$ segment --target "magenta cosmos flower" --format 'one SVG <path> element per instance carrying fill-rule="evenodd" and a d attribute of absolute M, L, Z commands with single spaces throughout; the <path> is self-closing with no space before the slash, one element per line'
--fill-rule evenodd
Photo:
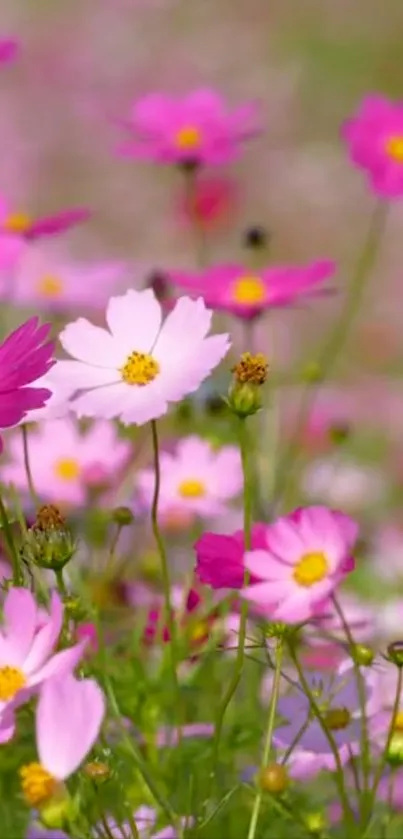
<path fill-rule="evenodd" d="M 44 236 L 54 235 L 68 230 L 72 227 L 87 220 L 90 215 L 89 210 L 84 208 L 74 208 L 61 211 L 52 215 L 34 219 L 24 211 L 15 210 L 6 199 L 3 195 L 0 198 L 0 236 L 13 236 L 19 239 L 34 240 Z"/>
<path fill-rule="evenodd" d="M 97 740 L 105 712 L 105 702 L 103 694 L 96 682 L 91 679 L 77 680 L 69 673 L 51 679 L 42 686 L 36 713 L 36 742 L 39 760 L 24 766 L 20 769 L 22 788 L 26 801 L 33 807 L 41 807 L 55 794 L 65 780 L 75 772 L 90 751 Z"/>
<path fill-rule="evenodd" d="M 174 453 L 163 452 L 160 459 L 161 481 L 159 504 L 161 516 L 175 514 L 188 513 L 192 516 L 215 517 L 222 515 L 228 507 L 228 503 L 241 493 L 243 482 L 242 466 L 238 448 L 234 446 L 224 446 L 220 449 L 214 449 L 209 442 L 196 436 L 191 436 L 180 440 Z M 146 469 L 137 474 L 137 489 L 140 505 L 150 509 L 154 492 L 155 476 L 154 470 Z"/>
<path fill-rule="evenodd" d="M 253 603 L 270 608 L 271 619 L 292 623 L 308 620 L 317 614 L 346 574 L 353 569 L 354 563 L 350 554 L 357 536 L 358 528 L 354 521 L 340 513 L 319 506 L 299 509 L 290 515 L 280 518 L 266 529 L 266 549 L 247 552 L 245 556 L 245 564 L 249 571 L 262 581 L 245 589 L 241 594 Z"/>
<path fill-rule="evenodd" d="M 35 487 L 41 498 L 61 504 L 84 504 L 88 496 L 89 485 L 107 486 L 129 458 L 131 450 L 130 444 L 126 441 L 119 440 L 116 429 L 110 422 L 97 422 L 82 435 L 74 418 L 67 418 L 42 423 L 37 431 L 31 434 L 29 440 L 30 465 Z M 20 434 L 10 438 L 8 449 L 11 461 L 4 466 L 1 472 L 1 478 L 4 483 L 12 483 L 22 491 L 27 491 L 27 483 L 22 440 Z"/>
<path fill-rule="evenodd" d="M 76 361 L 59 361 L 60 375 L 65 382 L 82 393 L 72 403 L 72 408 L 79 417 L 119 418 L 123 423 L 140 425 L 165 414 L 169 403 L 181 401 L 185 395 L 197 390 L 200 384 L 218 364 L 227 352 L 230 344 L 227 333 L 206 337 L 211 325 L 212 312 L 206 309 L 202 299 L 194 301 L 185 297 L 178 300 L 173 310 L 162 324 L 162 308 L 153 291 L 149 289 L 139 292 L 132 290 L 121 296 L 111 298 L 106 311 L 107 329 L 99 328 L 82 318 L 67 326 L 60 335 L 62 346 Z"/>
<path fill-rule="evenodd" d="M 243 530 L 240 530 L 231 535 L 223 535 L 207 532 L 200 537 L 195 544 L 195 548 L 197 560 L 195 572 L 201 583 L 208 585 L 215 589 L 227 588 L 232 589 L 238 589 L 243 586 L 245 571 L 244 558 L 245 554 Z M 256 524 L 252 530 L 252 551 L 264 550 L 266 546 L 266 525 Z M 257 582 L 259 578 L 252 578 L 253 582 Z"/>
<path fill-rule="evenodd" d="M 47 388 L 30 386 L 48 372 L 54 363 L 52 357 L 54 346 L 53 342 L 46 342 L 51 326 L 47 324 L 40 326 L 38 318 L 34 317 L 23 324 L 8 336 L 0 346 L 0 428 L 8 428 L 16 425 L 29 414 L 29 411 L 43 406 L 51 394 Z"/>
<path fill-rule="evenodd" d="M 343 136 L 348 146 L 350 157 L 354 165 L 364 170 L 367 174 L 369 182 L 376 194 L 388 198 L 400 198 L 403 194 L 403 101 L 393 102 L 380 95 L 373 94 L 365 97 L 361 103 L 356 114 L 344 123 L 342 130 Z"/>
<path fill-rule="evenodd" d="M 19 51 L 19 42 L 15 39 L 9 38 L 7 39 L 0 39 L 0 64 L 7 64 L 12 62 L 16 57 Z"/>
<path fill-rule="evenodd" d="M 128 119 L 123 124 L 131 136 L 121 150 L 125 156 L 150 160 L 164 164 L 222 164 L 234 159 L 239 153 L 242 143 L 259 133 L 256 105 L 250 102 L 230 111 L 223 98 L 212 89 L 199 89 L 183 97 L 174 97 L 159 93 L 149 94 L 137 101 L 133 106 Z"/>
<path fill-rule="evenodd" d="M 256 271 L 238 264 L 226 264 L 214 266 L 200 273 L 181 271 L 169 272 L 170 280 L 180 288 L 203 297 L 207 305 L 214 309 L 229 311 L 239 317 L 248 319 L 256 317 L 269 308 L 289 306 L 300 299 L 323 293 L 322 284 L 335 274 L 336 267 L 333 261 L 317 261 L 305 266 L 275 266 Z"/>
<path fill-rule="evenodd" d="M 12 711 L 17 706 L 24 703 L 46 680 L 56 675 L 65 673 L 74 669 L 82 655 L 85 643 L 81 642 L 70 648 L 54 653 L 61 632 L 63 619 L 63 605 L 57 593 L 52 594 L 49 614 L 39 609 L 31 592 L 22 588 L 12 588 L 6 596 L 3 609 L 4 623 L 0 633 L 0 715 L 11 722 Z"/>

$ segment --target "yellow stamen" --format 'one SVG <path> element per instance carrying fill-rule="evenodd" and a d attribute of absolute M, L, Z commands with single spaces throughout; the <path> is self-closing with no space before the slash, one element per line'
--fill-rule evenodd
<path fill-rule="evenodd" d="M 266 381 L 269 367 L 265 356 L 261 353 L 254 355 L 248 352 L 242 354 L 238 363 L 231 370 L 234 374 L 237 384 L 245 384 L 247 383 L 259 386 L 264 384 Z"/>
<path fill-rule="evenodd" d="M 37 807 L 46 803 L 53 795 L 58 785 L 57 780 L 40 764 L 35 761 L 22 767 L 19 772 L 21 781 L 22 792 L 28 804 L 32 807 Z"/>
<path fill-rule="evenodd" d="M 37 282 L 36 289 L 40 294 L 42 294 L 47 297 L 56 297 L 60 295 L 64 290 L 64 286 L 62 282 L 58 277 L 50 275 L 46 275 Z"/>
<path fill-rule="evenodd" d="M 9 215 L 5 221 L 3 226 L 5 230 L 11 233 L 21 234 L 27 232 L 31 225 L 32 221 L 28 215 L 24 213 L 20 213 L 16 212 Z"/>
<path fill-rule="evenodd" d="M 199 498 L 204 496 L 206 491 L 205 485 L 202 481 L 195 479 L 188 479 L 183 481 L 179 484 L 178 491 L 181 496 L 185 498 Z"/>
<path fill-rule="evenodd" d="M 123 381 L 131 385 L 145 386 L 154 380 L 160 372 L 160 367 L 158 362 L 151 355 L 137 352 L 133 352 L 127 359 L 126 363 L 120 370 Z"/>
<path fill-rule="evenodd" d="M 235 280 L 232 287 L 232 297 L 234 301 L 240 304 L 258 304 L 263 302 L 266 296 L 266 287 L 262 280 L 259 276 L 249 275 L 251 276 L 245 275 Z"/>
<path fill-rule="evenodd" d="M 387 153 L 395 162 L 399 163 L 403 163 L 403 135 L 396 135 L 389 138 L 386 143 L 386 149 Z"/>
<path fill-rule="evenodd" d="M 54 470 L 57 477 L 68 482 L 76 480 L 79 476 L 81 471 L 81 467 L 78 461 L 73 458 L 63 458 L 56 461 L 54 465 Z"/>
<path fill-rule="evenodd" d="M 0 700 L 6 702 L 14 698 L 17 693 L 26 685 L 26 680 L 25 676 L 21 670 L 17 668 L 8 666 L 0 667 Z"/>
<path fill-rule="evenodd" d="M 403 711 L 399 711 L 396 715 L 394 719 L 393 728 L 394 731 L 399 733 L 403 732 Z"/>
<path fill-rule="evenodd" d="M 179 149 L 184 150 L 192 150 L 196 149 L 200 146 L 201 140 L 201 136 L 200 132 L 197 127 L 191 125 L 187 125 L 182 127 L 176 134 L 176 144 Z"/>
<path fill-rule="evenodd" d="M 300 586 L 309 587 L 320 581 L 326 576 L 328 569 L 328 563 L 325 555 L 321 552 L 311 552 L 302 556 L 300 560 L 296 565 L 293 574 L 295 580 Z"/>

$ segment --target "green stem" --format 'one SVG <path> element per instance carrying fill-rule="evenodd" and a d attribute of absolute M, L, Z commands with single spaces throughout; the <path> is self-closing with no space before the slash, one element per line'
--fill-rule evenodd
<path fill-rule="evenodd" d="M 218 711 L 215 728 L 213 748 L 213 774 L 218 761 L 219 746 L 225 715 L 228 707 L 241 679 L 244 661 L 248 610 L 248 600 L 242 599 L 237 652 L 233 675 Z M 247 426 L 245 419 L 239 419 L 239 436 L 244 482 L 244 493 L 243 497 L 244 509 L 244 545 L 247 552 L 251 547 L 252 519 L 253 477 L 249 456 Z M 248 586 L 250 579 L 249 571 L 245 569 L 243 585 Z"/>
<path fill-rule="evenodd" d="M 4 531 L 5 537 L 8 547 L 12 565 L 13 573 L 13 586 L 20 586 L 22 576 L 21 573 L 20 562 L 17 548 L 15 544 L 6 509 L 0 493 L 0 519 L 2 528 Z"/>
<path fill-rule="evenodd" d="M 279 638 L 277 644 L 276 649 L 275 670 L 273 686 L 273 690 L 269 707 L 269 711 L 261 765 L 262 773 L 268 764 L 272 745 L 275 718 L 279 694 L 281 678 L 281 667 L 283 652 L 283 639 Z M 259 787 L 254 804 L 248 834 L 248 839 L 255 839 L 259 816 L 263 795 L 263 789 Z"/>
<path fill-rule="evenodd" d="M 340 316 L 323 349 L 318 361 L 319 379 L 315 384 L 307 387 L 301 402 L 295 425 L 295 429 L 289 444 L 280 460 L 276 471 L 275 490 L 274 495 L 276 502 L 280 501 L 286 486 L 290 468 L 294 466 L 298 454 L 300 437 L 301 432 L 305 425 L 321 387 L 328 377 L 348 335 L 351 326 L 360 308 L 363 293 L 369 273 L 374 262 L 385 227 L 388 209 L 388 204 L 379 202 L 375 208 L 363 249 L 358 259 L 350 290 Z"/>
<path fill-rule="evenodd" d="M 159 450 L 159 445 L 157 425 L 155 420 L 151 422 L 153 450 L 155 481 L 151 512 L 152 529 L 157 546 L 160 558 L 164 599 L 165 605 L 165 617 L 170 639 L 170 658 L 172 682 L 174 691 L 180 699 L 180 689 L 177 674 L 177 640 L 175 619 L 171 603 L 171 588 L 167 554 L 163 538 L 159 527 L 158 516 L 158 510 L 161 480 Z"/>
<path fill-rule="evenodd" d="M 24 423 L 21 427 L 23 447 L 23 455 L 24 465 L 30 496 L 35 509 L 39 507 L 40 501 L 35 488 L 32 472 L 30 464 L 29 452 L 28 429 Z"/>
<path fill-rule="evenodd" d="M 58 590 L 62 597 L 66 597 L 68 594 L 63 575 L 63 569 L 59 569 L 54 571 L 57 583 L 57 586 Z"/>
<path fill-rule="evenodd" d="M 313 714 L 317 720 L 328 742 L 335 760 L 336 770 L 334 777 L 343 811 L 346 826 L 355 827 L 355 821 L 353 812 L 346 792 L 344 774 L 339 752 L 336 742 L 331 732 L 326 725 L 314 696 L 306 679 L 303 669 L 296 653 L 293 641 L 290 639 L 288 644 L 290 656 L 296 668 L 299 678 L 301 686 L 309 702 Z"/>
<path fill-rule="evenodd" d="M 194 237 L 196 257 L 196 264 L 199 269 L 204 269 L 207 265 L 207 249 L 206 234 L 197 212 L 197 170 L 185 171 L 185 187 L 186 197 L 189 203 L 189 211 L 191 218 L 192 228 Z"/>
<path fill-rule="evenodd" d="M 395 722 L 399 709 L 403 685 L 403 669 L 399 666 L 397 681 L 395 698 L 386 743 L 377 768 L 375 772 L 371 795 L 369 810 L 369 816 L 370 816 L 375 801 L 378 788 L 386 763 L 388 752 L 393 738 Z"/>

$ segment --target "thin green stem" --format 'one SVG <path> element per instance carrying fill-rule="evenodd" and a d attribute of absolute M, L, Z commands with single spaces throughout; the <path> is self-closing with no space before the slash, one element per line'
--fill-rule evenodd
<path fill-rule="evenodd" d="M 64 597 L 68 595 L 68 593 L 65 582 L 62 569 L 59 569 L 54 571 L 57 583 L 57 587 L 60 594 Z"/>
<path fill-rule="evenodd" d="M 236 691 L 241 679 L 245 655 L 245 647 L 248 611 L 248 604 L 247 599 L 242 600 L 237 652 L 233 674 L 218 711 L 215 728 L 213 747 L 213 774 L 218 761 L 219 747 L 224 720 L 227 709 Z M 250 550 L 251 546 L 252 520 L 253 475 L 250 462 L 248 444 L 248 433 L 245 419 L 239 419 L 239 436 L 244 482 L 243 502 L 244 506 L 244 539 L 245 551 Z M 246 569 L 244 576 L 244 586 L 249 585 L 250 575 Z"/>
<path fill-rule="evenodd" d="M 13 585 L 17 586 L 20 585 L 22 577 L 20 561 L 17 548 L 15 544 L 6 509 L 0 493 L 0 516 L 1 526 L 4 531 L 5 537 L 9 551 L 13 572 Z"/>
<path fill-rule="evenodd" d="M 364 245 L 357 262 L 350 290 L 340 316 L 328 340 L 324 345 L 318 360 L 319 379 L 315 384 L 307 386 L 297 416 L 294 432 L 288 446 L 280 460 L 276 472 L 274 495 L 276 503 L 280 501 L 286 486 L 291 465 L 293 466 L 298 455 L 300 436 L 322 386 L 330 374 L 347 337 L 356 316 L 359 311 L 367 279 L 376 257 L 386 224 L 388 208 L 387 203 L 379 202 L 376 206 L 372 216 L 367 236 Z"/>
<path fill-rule="evenodd" d="M 21 427 L 23 447 L 23 455 L 24 465 L 30 496 L 35 509 L 39 506 L 40 502 L 38 495 L 35 488 L 30 462 L 29 451 L 28 428 L 24 423 Z"/>
<path fill-rule="evenodd" d="M 197 210 L 197 170 L 193 170 L 185 171 L 185 192 L 188 205 L 194 239 L 196 256 L 196 264 L 199 269 L 205 268 L 207 264 L 207 246 L 205 230 L 200 220 Z"/>
<path fill-rule="evenodd" d="M 169 632 L 170 642 L 169 646 L 170 650 L 171 675 L 174 692 L 180 697 L 180 689 L 177 674 L 177 642 L 176 625 L 171 602 L 171 587 L 167 554 L 163 538 L 160 530 L 158 518 L 158 512 L 161 480 L 159 450 L 159 443 L 157 425 L 155 419 L 151 423 L 155 481 L 151 512 L 152 529 L 160 557 L 164 600 L 165 606 L 165 618 L 167 627 Z"/>
<path fill-rule="evenodd" d="M 328 742 L 335 760 L 336 770 L 334 777 L 343 811 L 346 826 L 355 826 L 355 821 L 353 812 L 346 792 L 344 774 L 339 752 L 336 742 L 331 732 L 326 725 L 314 696 L 306 679 L 303 669 L 296 653 L 293 641 L 290 639 L 288 644 L 290 656 L 296 668 L 299 678 L 301 686 L 309 702 L 313 714 L 317 720 Z"/>
<path fill-rule="evenodd" d="M 398 670 L 396 690 L 395 698 L 385 746 L 382 753 L 380 760 L 374 775 L 373 786 L 372 786 L 369 810 L 369 817 L 370 817 L 376 797 L 378 787 L 382 777 L 383 772 L 385 768 L 387 757 L 393 737 L 396 718 L 399 711 L 402 693 L 403 683 L 403 668 L 399 667 Z"/>
<path fill-rule="evenodd" d="M 279 694 L 281 678 L 281 668 L 283 652 L 283 639 L 279 638 L 277 642 L 275 660 L 275 668 L 273 688 L 269 709 L 261 766 L 261 772 L 265 769 L 268 764 L 272 745 L 275 718 Z M 255 839 L 263 794 L 264 793 L 260 785 L 256 795 L 252 812 L 248 835 L 248 839 Z"/>

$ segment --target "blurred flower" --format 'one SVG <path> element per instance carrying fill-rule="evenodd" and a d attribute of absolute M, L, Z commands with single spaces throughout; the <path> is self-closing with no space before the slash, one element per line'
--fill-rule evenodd
<path fill-rule="evenodd" d="M 83 208 L 77 208 L 60 212 L 53 215 L 37 219 L 33 219 L 24 212 L 16 211 L 12 208 L 4 196 L 0 196 L 0 235 L 13 236 L 18 239 L 33 240 L 43 236 L 54 235 L 68 230 L 72 227 L 87 220 L 90 214 L 88 210 Z"/>
<path fill-rule="evenodd" d="M 254 604 L 267 605 L 272 620 L 296 623 L 310 619 L 315 616 L 347 573 L 353 570 L 354 564 L 350 554 L 357 535 L 357 525 L 348 517 L 324 507 L 309 507 L 299 509 L 267 526 L 266 533 L 266 549 L 248 551 L 245 555 L 245 565 L 261 582 L 249 586 L 240 593 Z"/>
<path fill-rule="evenodd" d="M 291 696 L 280 697 L 277 708 L 278 714 L 286 720 L 276 729 L 274 740 L 278 749 L 287 749 L 293 742 L 299 732 L 300 737 L 290 756 L 288 764 L 291 777 L 305 779 L 315 776 L 323 769 L 330 771 L 336 771 L 335 759 L 328 740 L 316 718 L 312 718 L 310 701 L 298 684 Z M 359 717 L 359 701 L 358 690 L 354 676 L 346 677 L 345 673 L 337 671 L 331 675 L 321 672 L 317 674 L 306 672 L 306 679 L 328 729 L 331 733 L 337 746 L 342 765 L 346 764 L 353 754 L 359 753 L 361 723 Z"/>
<path fill-rule="evenodd" d="M 34 484 L 39 495 L 45 499 L 61 503 L 83 504 L 86 500 L 89 484 L 93 485 L 92 472 L 97 468 L 98 485 L 108 484 L 130 455 L 130 444 L 119 439 L 114 425 L 106 422 L 95 423 L 85 434 L 81 434 L 73 418 L 68 418 L 43 423 L 29 438 L 29 455 Z M 5 483 L 10 482 L 20 489 L 27 491 L 27 483 L 22 440 L 19 434 L 10 438 L 9 447 L 11 462 L 3 466 L 2 479 Z M 87 481 L 86 476 L 88 472 L 91 480 Z"/>
<path fill-rule="evenodd" d="M 50 395 L 43 407 L 30 411 L 27 418 L 23 417 L 18 424 L 33 423 L 58 419 L 67 415 L 70 410 L 70 398 L 72 394 L 72 390 L 63 382 L 58 382 L 58 364 L 56 363 L 49 372 L 37 380 L 37 384 L 49 391 Z"/>
<path fill-rule="evenodd" d="M 376 194 L 389 198 L 400 198 L 403 194 L 403 102 L 395 103 L 383 96 L 375 94 L 365 96 L 359 107 L 356 114 L 345 122 L 342 129 L 343 136 L 348 146 L 350 157 L 355 166 L 364 170 L 367 174 L 369 182 Z"/>
<path fill-rule="evenodd" d="M 182 737 L 187 739 L 198 738 L 211 738 L 214 733 L 214 724 L 210 723 L 194 723 L 185 725 L 179 731 L 179 728 L 170 726 L 165 726 L 157 730 L 156 741 L 157 746 L 162 748 L 176 746 Z"/>
<path fill-rule="evenodd" d="M 403 808 L 403 770 L 394 770 L 393 773 L 387 767 L 382 776 L 377 789 L 377 800 L 387 803 L 389 808 L 400 812 Z M 336 824 L 342 821 L 343 817 L 343 808 L 338 800 L 328 806 L 328 817 L 331 824 Z M 346 776 L 352 789 L 354 788 L 354 778 L 350 772 L 346 772 Z M 369 778 L 369 787 L 372 787 L 373 778 Z M 359 821 L 359 815 L 357 812 L 356 817 L 357 824 Z"/>
<path fill-rule="evenodd" d="M 199 177 L 193 181 L 193 190 L 182 191 L 178 197 L 178 210 L 182 221 L 189 227 L 197 225 L 208 231 L 221 230 L 231 222 L 238 207 L 239 199 L 238 192 L 235 182 L 226 177 Z"/>
<path fill-rule="evenodd" d="M 105 701 L 101 690 L 96 682 L 91 679 L 76 680 L 71 674 L 66 674 L 48 680 L 42 687 L 36 712 L 36 742 L 40 763 L 34 762 L 22 767 L 20 773 L 24 797 L 31 806 L 41 806 L 48 802 L 57 791 L 63 781 L 75 772 L 92 748 L 97 739 L 105 712 Z"/>
<path fill-rule="evenodd" d="M 14 305 L 37 305 L 48 310 L 62 311 L 82 307 L 93 309 L 101 307 L 105 304 L 109 296 L 128 277 L 128 266 L 121 262 L 103 262 L 92 264 L 75 264 L 62 258 L 48 249 L 37 247 L 25 248 L 13 273 L 12 283 L 3 272 L 3 280 L 0 284 L 0 298 L 11 301 Z"/>
<path fill-rule="evenodd" d="M 338 602 L 343 612 L 344 617 L 356 642 L 366 642 L 374 636 L 376 615 L 376 610 L 370 604 L 361 602 L 354 594 L 342 592 L 338 597 Z M 318 629 L 338 640 L 348 643 L 342 623 L 333 603 L 325 603 L 322 613 L 318 612 L 311 627 L 307 627 L 306 631 L 311 643 L 324 643 L 317 635 Z"/>
<path fill-rule="evenodd" d="M 307 498 L 314 500 L 318 499 L 335 507 L 353 510 L 360 507 L 379 503 L 386 492 L 386 480 L 379 469 L 374 466 L 366 465 L 342 459 L 338 456 L 316 459 L 305 468 L 301 481 L 302 489 Z"/>
<path fill-rule="evenodd" d="M 52 356 L 54 347 L 53 342 L 44 343 L 49 334 L 50 324 L 39 325 L 39 319 L 35 317 L 27 321 L 8 336 L 0 346 L 0 373 L 1 377 L 0 396 L 0 428 L 7 428 L 17 425 L 23 419 L 30 416 L 28 411 L 42 407 L 50 396 L 50 391 L 46 388 L 30 386 L 48 372 L 54 363 Z M 0 438 L 0 451 L 3 444 Z"/>
<path fill-rule="evenodd" d="M 9 723 L 9 737 L 1 736 L 2 743 L 13 735 L 12 710 L 31 698 L 33 692 L 55 675 L 60 675 L 73 670 L 81 658 L 85 646 L 82 642 L 70 648 L 54 653 L 61 632 L 63 619 L 63 605 L 57 592 L 52 593 L 49 613 L 40 614 L 35 598 L 29 590 L 21 588 L 13 588 L 7 593 L 4 603 L 4 623 L 0 633 L 0 638 L 2 654 L 0 672 L 0 714 Z"/>
<path fill-rule="evenodd" d="M 335 263 L 330 261 L 318 261 L 303 267 L 288 266 L 270 267 L 260 270 L 254 270 L 242 265 L 225 264 L 213 266 L 202 272 L 170 271 L 169 276 L 173 284 L 195 295 L 202 295 L 207 305 L 214 309 L 228 311 L 241 318 L 254 318 L 270 308 L 290 306 L 300 299 L 325 293 L 321 285 L 334 275 L 336 268 Z"/>
<path fill-rule="evenodd" d="M 212 312 L 206 309 L 202 300 L 193 301 L 186 297 L 179 299 L 163 324 L 161 306 L 151 289 L 139 292 L 130 290 L 123 296 L 111 298 L 107 307 L 106 318 L 110 331 L 94 326 L 83 317 L 67 326 L 61 333 L 60 340 L 65 350 L 78 360 L 58 362 L 65 382 L 83 393 L 71 405 L 78 416 L 111 418 L 117 417 L 124 423 L 141 425 L 166 413 L 169 402 L 178 402 L 186 395 L 197 390 L 200 384 L 219 363 L 229 348 L 228 334 L 206 336 L 211 324 Z"/>
<path fill-rule="evenodd" d="M 176 624 L 181 627 L 181 637 L 187 641 L 190 649 L 196 651 L 207 642 L 213 629 L 225 632 L 225 627 L 220 624 L 217 608 L 207 604 L 203 595 L 193 587 L 186 591 L 181 588 L 174 588 L 171 595 Z M 164 605 L 161 598 L 154 598 L 154 602 L 148 610 L 143 639 L 145 644 L 150 645 L 160 641 L 164 643 L 170 642 L 170 635 L 168 627 L 164 624 Z"/>
<path fill-rule="evenodd" d="M 163 452 L 160 457 L 160 469 L 161 477 L 159 501 L 159 511 L 162 516 L 183 512 L 202 517 L 217 517 L 225 512 L 227 504 L 242 492 L 243 478 L 240 454 L 237 447 L 228 445 L 215 450 L 209 442 L 194 435 L 180 440 L 174 453 Z M 144 469 L 137 474 L 136 484 L 140 505 L 148 510 L 151 506 L 154 492 L 155 474 L 154 469 Z"/>
<path fill-rule="evenodd" d="M 0 39 L 0 64 L 7 64 L 13 61 L 16 57 L 19 51 L 19 41 L 15 39 Z"/>
<path fill-rule="evenodd" d="M 181 98 L 174 98 L 163 93 L 152 93 L 135 102 L 128 119 L 122 123 L 130 135 L 130 139 L 120 150 L 124 156 L 152 160 L 158 163 L 169 164 L 188 164 L 192 165 L 225 163 L 237 157 L 243 142 L 259 133 L 256 104 L 248 103 L 232 111 L 228 109 L 222 97 L 212 89 L 199 89 Z"/>
<path fill-rule="evenodd" d="M 383 525 L 378 529 L 373 538 L 370 547 L 368 559 L 374 572 L 384 580 L 392 582 L 403 581 L 403 528 L 392 523 Z"/>
<path fill-rule="evenodd" d="M 172 826 L 168 826 L 155 833 L 153 831 L 157 818 L 157 812 L 148 806 L 142 806 L 132 815 L 138 832 L 139 839 L 177 839 L 178 835 L 177 830 Z M 109 818 L 107 821 L 109 833 L 114 839 L 128 839 L 132 834 L 132 829 L 128 820 L 119 825 L 114 818 Z M 194 820 L 191 818 L 181 818 L 181 823 L 184 828 L 191 826 Z"/>
<path fill-rule="evenodd" d="M 244 533 L 242 529 L 231 535 L 224 535 L 207 532 L 200 537 L 194 545 L 197 559 L 195 572 L 201 583 L 209 585 L 214 589 L 226 588 L 231 589 L 238 589 L 243 586 L 245 571 L 244 557 L 245 553 L 244 542 Z M 264 550 L 266 546 L 266 526 L 262 524 L 255 524 L 252 529 L 252 550 Z M 252 578 L 252 582 L 257 582 L 258 578 Z"/>

